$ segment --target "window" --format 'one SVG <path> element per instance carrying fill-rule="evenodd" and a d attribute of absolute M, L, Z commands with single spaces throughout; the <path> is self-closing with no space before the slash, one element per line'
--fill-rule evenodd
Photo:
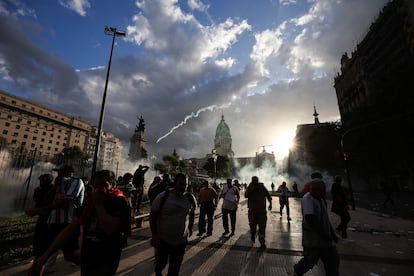
<path fill-rule="evenodd" d="M 16 129 L 20 129 L 21 126 L 20 125 L 16 125 L 15 129 L 16 127 Z"/>
<path fill-rule="evenodd" d="M 24 142 L 21 143 L 22 146 L 25 146 L 26 144 L 25 140 Z"/>
<path fill-rule="evenodd" d="M 8 132 L 8 130 L 3 130 L 3 134 L 5 134 L 5 136 Z"/>
<path fill-rule="evenodd" d="M 52 132 L 50 135 L 50 137 L 53 137 L 54 136 Z"/>
<path fill-rule="evenodd" d="M 45 142 L 45 139 L 43 138 L 42 137 L 41 142 Z"/>
<path fill-rule="evenodd" d="M 18 132 L 14 132 L 13 135 L 15 137 L 19 136 L 18 135 Z"/>
<path fill-rule="evenodd" d="M 5 124 L 6 127 L 10 126 L 10 124 L 11 123 L 7 122 Z"/>
<path fill-rule="evenodd" d="M 28 138 L 28 135 L 26 134 L 22 137 L 26 139 Z"/>
<path fill-rule="evenodd" d="M 43 145 L 40 145 L 40 148 L 43 149 Z"/>
<path fill-rule="evenodd" d="M 35 136 L 31 139 L 33 140 L 37 140 L 37 137 Z"/>
<path fill-rule="evenodd" d="M 43 131 L 42 135 L 46 135 L 46 131 Z"/>
<path fill-rule="evenodd" d="M 51 147 L 49 147 L 46 149 L 50 151 L 51 149 Z"/>
<path fill-rule="evenodd" d="M 33 142 L 31 145 L 31 148 L 34 148 L 35 146 L 35 144 Z"/>
<path fill-rule="evenodd" d="M 57 140 L 56 145 L 59 145 L 61 143 L 58 141 Z"/>

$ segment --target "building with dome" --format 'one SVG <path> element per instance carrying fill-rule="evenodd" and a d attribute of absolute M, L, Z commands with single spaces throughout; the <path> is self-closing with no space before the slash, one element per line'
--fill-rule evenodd
<path fill-rule="evenodd" d="M 234 153 L 232 149 L 232 140 L 229 126 L 228 125 L 225 121 L 224 119 L 224 115 L 222 114 L 221 120 L 218 125 L 216 129 L 215 137 L 214 142 L 214 146 L 213 150 L 215 150 L 217 154 L 223 156 L 227 156 L 231 161 L 234 157 Z"/>

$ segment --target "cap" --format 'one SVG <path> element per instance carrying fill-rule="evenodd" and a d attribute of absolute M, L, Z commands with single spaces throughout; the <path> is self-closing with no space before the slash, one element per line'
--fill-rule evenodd
<path fill-rule="evenodd" d="M 59 168 L 54 168 L 53 171 L 71 172 L 74 172 L 74 168 L 70 165 L 64 165 Z"/>

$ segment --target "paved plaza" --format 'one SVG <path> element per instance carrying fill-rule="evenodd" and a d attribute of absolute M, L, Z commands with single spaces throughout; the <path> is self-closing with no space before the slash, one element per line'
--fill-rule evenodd
<path fill-rule="evenodd" d="M 267 249 L 260 249 L 258 240 L 252 247 L 248 226 L 247 211 L 247 201 L 242 198 L 237 215 L 236 234 L 231 237 L 224 237 L 219 206 L 214 223 L 213 235 L 208 237 L 197 237 L 197 223 L 185 255 L 180 275 L 223 275 L 227 276 L 238 275 L 293 275 L 293 266 L 302 256 L 300 200 L 295 198 L 290 199 L 290 207 L 292 220 L 289 224 L 285 215 L 280 220 L 278 198 L 274 197 L 273 202 L 274 209 L 268 216 L 266 235 Z M 338 247 L 341 261 L 340 266 L 340 274 L 356 276 L 363 275 L 375 276 L 414 275 L 414 221 L 386 215 L 357 207 L 355 211 L 350 210 L 351 220 L 349 227 L 349 240 L 339 240 Z M 122 258 L 117 275 L 153 275 L 153 248 L 149 245 L 150 233 L 148 222 L 144 222 L 143 228 L 134 230 L 128 245 L 123 251 Z M 46 275 L 80 275 L 78 267 L 64 261 L 60 254 L 55 267 L 56 271 Z M 26 275 L 30 262 L 25 262 L 0 271 L 0 275 Z M 305 275 L 324 275 L 323 265 L 319 265 Z M 340 219 L 329 211 L 334 228 Z"/>

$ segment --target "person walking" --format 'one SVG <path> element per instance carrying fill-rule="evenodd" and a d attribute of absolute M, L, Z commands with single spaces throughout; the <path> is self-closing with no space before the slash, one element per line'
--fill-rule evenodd
<path fill-rule="evenodd" d="M 167 188 L 163 182 L 160 176 L 155 176 L 153 179 L 153 180 L 148 189 L 148 198 L 150 202 L 151 205 L 158 194 L 166 190 Z"/>
<path fill-rule="evenodd" d="M 343 239 L 347 239 L 348 235 L 347 234 L 347 230 L 348 224 L 351 218 L 350 219 L 349 209 L 347 201 L 347 197 L 344 189 L 341 184 L 343 178 L 339 175 L 334 177 L 334 182 L 332 185 L 331 190 L 332 202 L 331 211 L 336 214 L 340 217 L 340 223 L 336 229 L 340 233 Z"/>
<path fill-rule="evenodd" d="M 42 214 L 39 214 L 36 222 L 35 231 L 33 237 L 33 255 L 37 258 L 45 252 L 49 244 L 50 244 L 49 239 L 48 227 L 47 220 L 50 212 L 46 212 Z M 35 203 L 35 208 L 41 208 L 51 204 L 53 200 L 55 191 L 53 183 L 53 178 L 52 174 L 41 174 L 38 179 L 40 182 L 38 187 L 34 191 L 33 195 L 33 199 Z M 30 211 L 26 211 L 26 214 L 30 214 Z"/>
<path fill-rule="evenodd" d="M 278 197 L 279 195 L 280 213 L 280 219 L 282 219 L 282 212 L 284 207 L 286 206 L 286 210 L 288 223 L 291 220 L 290 215 L 290 211 L 289 202 L 290 192 L 287 186 L 285 181 L 283 181 L 281 185 L 278 187 L 277 191 Z"/>
<path fill-rule="evenodd" d="M 325 195 L 325 184 L 321 179 L 316 179 L 310 182 L 310 191 L 305 194 L 301 200 L 302 216 L 302 235 L 303 257 L 294 266 L 295 275 L 303 275 L 315 266 L 320 258 L 325 268 L 325 275 L 330 276 L 335 276 L 339 275 L 339 257 L 336 246 L 338 240 L 330 223 L 326 206 L 323 196 Z"/>
<path fill-rule="evenodd" d="M 201 186 L 199 191 L 197 200 L 200 207 L 199 220 L 198 226 L 199 230 L 197 236 L 202 236 L 207 231 L 207 236 L 212 236 L 214 217 L 214 213 L 216 209 L 218 201 L 218 196 L 216 190 L 211 186 L 207 180 L 204 180 Z M 207 224 L 206 221 L 206 216 L 207 218 Z M 207 229 L 206 228 L 207 225 Z"/>
<path fill-rule="evenodd" d="M 175 276 L 179 275 L 180 269 L 188 242 L 188 237 L 192 235 L 192 230 L 194 222 L 196 203 L 195 197 L 190 193 L 186 193 L 187 185 L 187 177 L 184 173 L 179 173 L 174 176 L 173 187 L 159 194 L 155 199 L 152 205 L 149 218 L 151 233 L 151 244 L 155 249 L 155 276 L 162 275 L 162 271 L 169 262 L 168 273 L 169 276 Z"/>
<path fill-rule="evenodd" d="M 231 236 L 235 235 L 236 216 L 237 209 L 240 198 L 240 196 L 238 188 L 232 184 L 232 180 L 233 179 L 229 178 L 226 180 L 226 184 L 223 188 L 219 198 L 223 198 L 222 209 L 222 219 L 224 231 L 223 236 L 224 236 L 230 233 Z M 230 219 L 231 234 L 229 227 L 229 217 Z"/>
<path fill-rule="evenodd" d="M 269 203 L 268 210 L 271 211 L 272 207 L 272 198 L 269 192 L 265 187 L 263 183 L 260 183 L 257 176 L 253 176 L 251 182 L 247 188 L 245 192 L 245 196 L 248 200 L 248 218 L 252 243 L 255 244 L 256 232 L 258 233 L 258 237 L 262 248 L 266 248 L 265 239 L 265 232 L 267 220 L 266 199 L 267 199 Z"/>
<path fill-rule="evenodd" d="M 108 170 L 102 170 L 94 173 L 94 190 L 89 194 L 85 200 L 84 208 L 79 218 L 74 218 L 59 234 L 44 254 L 37 259 L 32 265 L 29 272 L 30 275 L 38 275 L 42 273 L 42 267 L 51 255 L 70 241 L 82 227 L 82 245 L 80 253 L 76 262 L 80 263 L 81 271 L 81 275 L 103 275 L 111 276 L 115 275 L 120 261 L 124 236 L 130 234 L 131 226 L 131 210 L 127 199 L 119 189 L 115 188 L 115 174 Z"/>

